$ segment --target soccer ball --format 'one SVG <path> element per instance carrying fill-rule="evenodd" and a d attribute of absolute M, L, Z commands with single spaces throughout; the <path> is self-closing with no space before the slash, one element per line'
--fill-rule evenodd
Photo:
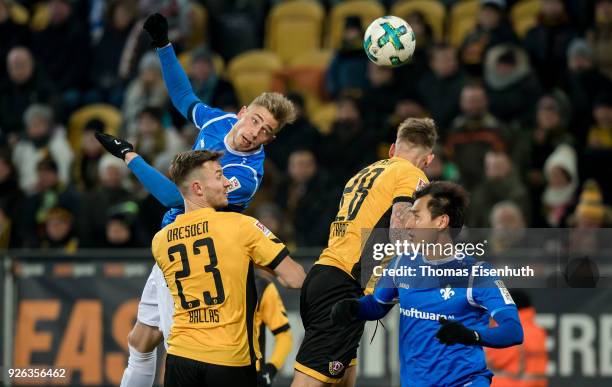
<path fill-rule="evenodd" d="M 377 65 L 395 67 L 405 64 L 412 56 L 414 52 L 416 43 L 415 35 L 411 27 L 407 22 L 400 18 L 395 16 L 385 16 L 377 19 L 372 22 L 367 29 L 364 36 L 364 49 L 369 59 Z"/>

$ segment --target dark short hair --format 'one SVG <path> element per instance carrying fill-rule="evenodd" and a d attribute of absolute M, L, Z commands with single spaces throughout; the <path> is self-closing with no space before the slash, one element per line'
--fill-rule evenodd
<path fill-rule="evenodd" d="M 198 168 L 207 161 L 217 161 L 222 157 L 223 153 L 221 152 L 215 152 L 204 150 L 192 150 L 183 152 L 177 154 L 172 161 L 169 169 L 170 177 L 176 185 L 180 187 L 187 177 L 194 169 Z"/>
<path fill-rule="evenodd" d="M 431 214 L 432 219 L 442 215 L 447 215 L 449 218 L 449 230 L 453 238 L 457 236 L 464 224 L 465 214 L 469 201 L 467 192 L 459 185 L 455 183 L 442 181 L 437 181 L 426 185 L 422 188 L 416 191 L 413 196 L 415 201 L 427 195 L 431 196 L 427 207 Z"/>

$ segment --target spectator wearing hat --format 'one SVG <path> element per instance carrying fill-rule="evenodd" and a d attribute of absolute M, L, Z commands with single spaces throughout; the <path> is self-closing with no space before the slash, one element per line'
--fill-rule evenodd
<path fill-rule="evenodd" d="M 369 60 L 363 52 L 363 38 L 364 30 L 361 24 L 360 18 L 356 16 L 351 16 L 346 19 L 346 23 L 343 32 L 341 46 L 334 54 L 325 76 L 325 86 L 328 93 L 333 97 L 338 97 L 344 90 L 358 90 L 362 92 L 366 90 L 369 86 L 369 82 L 367 78 L 367 68 Z"/>
<path fill-rule="evenodd" d="M 555 150 L 547 159 L 544 166 L 544 173 L 546 180 L 546 186 L 543 194 L 541 198 L 542 202 L 542 213 L 546 222 L 549 227 L 563 227 L 567 226 L 567 218 L 572 212 L 576 203 L 576 196 L 578 185 L 578 169 L 576 152 L 572 147 L 566 144 L 561 144 Z"/>
<path fill-rule="evenodd" d="M 595 123 L 588 131 L 587 146 L 594 150 L 612 150 L 612 93 L 605 93 L 607 94 L 602 94 L 595 99 L 593 109 L 593 116 Z"/>
<path fill-rule="evenodd" d="M 146 240 L 143 238 L 142 231 L 139 226 L 138 221 L 138 208 L 136 204 L 128 202 L 109 209 L 109 214 L 105 226 L 105 236 L 106 240 L 105 247 L 110 248 L 139 248 L 147 246 Z"/>
<path fill-rule="evenodd" d="M 75 232 L 74 221 L 74 217 L 70 211 L 60 207 L 55 207 L 48 211 L 44 224 L 44 232 L 39 247 L 43 249 L 60 249 L 69 254 L 76 252 L 76 251 L 79 246 L 79 241 Z"/>
<path fill-rule="evenodd" d="M 461 45 L 460 52 L 461 61 L 471 75 L 478 76 L 482 74 L 482 67 L 487 50 L 496 45 L 503 43 L 513 43 L 518 41 L 507 16 L 506 0 L 480 0 L 481 7 L 478 13 L 475 29 L 468 34 Z"/>
<path fill-rule="evenodd" d="M 37 191 L 37 163 L 43 159 L 48 157 L 54 160 L 58 169 L 60 182 L 65 185 L 69 183 L 71 166 L 74 156 L 63 127 L 54 124 L 53 110 L 47 105 L 41 104 L 31 104 L 24 113 L 25 136 L 15 146 L 13 152 L 13 161 L 18 173 L 20 186 L 23 191 L 30 194 Z"/>
<path fill-rule="evenodd" d="M 612 209 L 603 202 L 603 196 L 599 184 L 593 179 L 589 179 L 584 182 L 575 211 L 567 221 L 572 228 L 569 236 L 570 252 L 574 254 L 578 254 L 588 256 L 598 256 L 607 243 L 605 228 L 610 226 Z"/>
<path fill-rule="evenodd" d="M 597 0 L 595 10 L 594 20 L 595 24 L 587 33 L 587 37 L 590 47 L 593 47 L 594 58 L 597 68 L 612 80 L 612 0 Z"/>
<path fill-rule="evenodd" d="M 429 71 L 417 82 L 418 93 L 425 106 L 438 126 L 440 136 L 443 137 L 447 132 L 452 121 L 460 112 L 459 103 L 461 91 L 466 82 L 465 74 L 460 70 L 457 57 L 457 53 L 454 47 L 444 44 L 437 44 L 432 47 L 429 52 Z"/>
<path fill-rule="evenodd" d="M 561 0 L 541 0 L 541 8 L 537 24 L 529 30 L 524 40 L 524 45 L 529 55 L 531 61 L 545 90 L 549 90 L 562 80 L 562 76 L 566 73 L 566 59 L 567 49 L 572 39 L 576 36 L 576 32 L 572 26 L 563 1 Z"/>
<path fill-rule="evenodd" d="M 153 52 L 147 52 L 141 59 L 139 63 L 139 72 L 137 78 L 132 81 L 128 86 L 124 99 L 123 108 L 124 121 L 128 137 L 134 136 L 137 132 L 139 114 L 147 107 L 165 108 L 168 98 L 165 86 L 162 77 L 160 64 L 156 54 Z"/>
<path fill-rule="evenodd" d="M 568 49 L 567 61 L 568 69 L 568 73 L 565 79 L 565 88 L 570 99 L 573 110 L 572 131 L 577 140 L 580 144 L 584 144 L 586 139 L 585 134 L 591 122 L 591 114 L 593 107 L 594 98 L 606 91 L 612 90 L 612 81 L 605 76 L 594 66 L 592 50 L 584 39 L 573 39 Z"/>
<path fill-rule="evenodd" d="M 524 127 L 533 125 L 533 118 L 537 101 L 542 91 L 537 77 L 530 67 L 528 57 L 524 50 L 514 44 L 502 44 L 491 48 L 487 53 L 485 63 L 485 74 L 484 78 L 490 105 L 491 113 L 506 124 L 516 127 Z"/>
<path fill-rule="evenodd" d="M 214 106 L 226 111 L 238 111 L 239 104 L 236 95 L 235 91 L 231 83 L 221 77 L 217 73 L 214 65 L 212 53 L 206 47 L 200 47 L 194 51 L 188 73 L 189 78 L 194 92 L 199 99 L 204 103 L 210 106 Z"/>
<path fill-rule="evenodd" d="M 23 114 L 30 104 L 46 102 L 52 100 L 54 92 L 51 84 L 42 71 L 42 67 L 36 64 L 30 50 L 23 46 L 16 46 L 9 51 L 6 57 L 8 76 L 5 80 L 0 81 L 0 125 L 1 137 L 5 137 L 4 141 L 8 141 L 13 146 L 17 140 L 19 133 L 24 129 Z M 4 62 L 4 57 L 0 57 L 0 62 Z M 4 140 L 0 139 L 0 144 Z"/>

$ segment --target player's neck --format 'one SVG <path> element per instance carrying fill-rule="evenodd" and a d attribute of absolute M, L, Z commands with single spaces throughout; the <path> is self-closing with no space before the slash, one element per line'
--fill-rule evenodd
<path fill-rule="evenodd" d="M 189 199 L 185 198 L 184 201 L 185 213 L 186 213 L 206 208 L 212 208 L 212 206 L 204 199 Z"/>
<path fill-rule="evenodd" d="M 418 168 L 420 168 L 426 156 L 421 149 L 400 147 L 397 147 L 393 157 L 398 157 L 404 159 L 408 161 Z"/>

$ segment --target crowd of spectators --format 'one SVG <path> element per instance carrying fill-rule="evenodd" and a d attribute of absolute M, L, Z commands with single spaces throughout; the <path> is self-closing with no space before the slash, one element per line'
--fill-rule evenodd
<path fill-rule="evenodd" d="M 395 70 L 370 64 L 361 47 L 364 27 L 356 16 L 347 19 L 340 48 L 335 51 L 322 83 L 328 99 L 336 104 L 336 116 L 329 130 L 319 130 L 308 115 L 304 95 L 289 93 L 299 112 L 296 122 L 286 127 L 268 147 L 264 180 L 249 210 L 294 247 L 324 247 L 344 182 L 366 164 L 386 156 L 398 124 L 407 117 L 434 117 L 440 129 L 435 161 L 425 170 L 430 179 L 459 181 L 471 192 L 472 204 L 466 220 L 469 227 L 607 227 L 610 223 L 608 205 L 612 199 L 612 180 L 605 171 L 612 162 L 612 0 L 542 0 L 537 23 L 520 39 L 509 22 L 509 9 L 517 0 L 482 0 L 475 27 L 458 47 L 436 40 L 424 16 L 417 11 L 407 18 L 417 35 L 417 48 L 412 62 Z M 198 130 L 183 119 L 169 103 L 158 60 L 141 31 L 145 16 L 159 10 L 169 17 L 172 40 L 179 54 L 192 38 L 188 0 L 0 0 L 0 247 L 61 248 L 67 251 L 91 247 L 146 247 L 159 227 L 164 208 L 142 189 L 122 161 L 104 153 L 93 133 L 109 129 L 101 119 L 88 120 L 74 149 L 66 130 L 72 112 L 91 103 L 111 104 L 121 110 L 123 123 L 118 133 L 132 142 L 137 152 L 164 173 L 173 155 L 190 147 Z M 244 49 L 262 45 L 266 11 L 280 1 L 264 0 L 238 1 L 201 1 L 211 18 L 204 46 L 195 49 L 187 69 L 194 91 L 204 102 L 234 112 L 240 107 L 234 85 L 215 70 L 213 51 L 227 59 Z M 50 21 L 42 30 L 14 22 L 10 8 L 15 1 L 34 14 L 39 3 L 47 3 Z M 238 39 L 229 27 L 233 23 L 250 23 L 253 34 Z M 461 1 L 443 0 L 445 7 Z M 324 1 L 327 10 L 337 2 Z"/>

